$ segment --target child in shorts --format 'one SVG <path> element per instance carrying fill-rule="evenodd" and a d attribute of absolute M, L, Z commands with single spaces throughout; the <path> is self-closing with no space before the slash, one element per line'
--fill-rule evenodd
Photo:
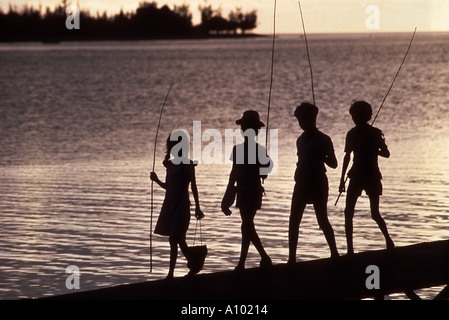
<path fill-rule="evenodd" d="M 305 208 L 307 204 L 313 204 L 318 223 L 324 234 L 331 251 L 331 257 L 335 258 L 339 256 L 337 248 L 333 229 L 328 219 L 327 209 L 328 195 L 328 181 L 326 173 L 326 165 L 334 169 L 337 167 L 337 160 L 335 156 L 333 144 L 330 137 L 319 130 L 316 126 L 316 120 L 319 110 L 316 106 L 310 103 L 303 102 L 296 109 L 294 115 L 297 119 L 300 127 L 304 131 L 297 140 L 297 152 L 298 158 L 297 167 L 295 173 L 295 185 L 292 198 L 289 226 L 289 257 L 288 264 L 292 264 L 296 262 L 296 255 L 299 231 L 299 227 Z"/>
<path fill-rule="evenodd" d="M 387 249 L 394 249 L 394 244 L 388 232 L 386 224 L 379 211 L 379 201 L 382 194 L 382 185 L 381 181 L 382 177 L 378 164 L 378 156 L 386 158 L 390 158 L 390 153 L 386 144 L 382 131 L 367 123 L 372 118 L 372 108 L 370 104 L 365 101 L 354 101 L 351 105 L 349 111 L 356 126 L 347 133 L 345 145 L 345 152 L 339 189 L 340 193 L 345 191 L 345 176 L 351 157 L 352 152 L 354 155 L 353 164 L 348 173 L 348 177 L 350 180 L 347 192 L 345 211 L 345 230 L 347 242 L 347 254 L 354 254 L 353 241 L 353 219 L 355 207 L 358 198 L 364 190 L 369 198 L 372 219 L 377 223 L 386 240 Z"/>

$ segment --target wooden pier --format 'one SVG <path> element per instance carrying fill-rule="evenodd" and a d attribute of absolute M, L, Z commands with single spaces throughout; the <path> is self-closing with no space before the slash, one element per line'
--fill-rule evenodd
<path fill-rule="evenodd" d="M 344 256 L 334 259 L 323 259 L 299 262 L 294 265 L 280 264 L 267 269 L 254 268 L 239 272 L 229 271 L 178 278 L 171 280 L 158 280 L 117 286 L 57 296 L 45 299 L 94 299 L 98 300 L 113 299 L 181 300 L 296 300 L 300 299 L 313 300 L 317 299 L 338 300 L 373 298 L 381 299 L 386 295 L 403 292 L 411 299 L 420 299 L 413 290 L 438 286 L 445 286 L 435 299 L 449 299 L 449 240 L 398 247 L 391 251 L 383 250 L 358 253 L 351 256 Z M 379 290 L 366 283 L 378 276 Z M 368 270 L 367 266 L 377 266 L 378 275 Z"/>

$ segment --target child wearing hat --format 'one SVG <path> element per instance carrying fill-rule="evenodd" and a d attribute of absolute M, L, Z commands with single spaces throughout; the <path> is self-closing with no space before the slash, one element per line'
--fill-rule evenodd
<path fill-rule="evenodd" d="M 245 140 L 244 143 L 234 146 L 231 156 L 233 164 L 229 179 L 227 190 L 222 203 L 222 211 L 228 216 L 232 213 L 228 208 L 232 205 L 233 201 L 226 200 L 227 196 L 233 198 L 229 195 L 234 189 L 237 196 L 236 205 L 239 209 L 242 221 L 241 230 L 242 238 L 240 259 L 235 270 L 238 271 L 244 270 L 250 243 L 254 245 L 261 257 L 260 267 L 266 267 L 271 266 L 272 262 L 265 250 L 255 228 L 254 219 L 256 213 L 261 207 L 264 190 L 261 180 L 266 178 L 273 165 L 272 161 L 267 155 L 266 149 L 257 143 L 255 139 L 260 129 L 266 125 L 260 119 L 258 112 L 253 110 L 244 111 L 243 117 L 235 122 L 241 126 L 241 130 Z"/>

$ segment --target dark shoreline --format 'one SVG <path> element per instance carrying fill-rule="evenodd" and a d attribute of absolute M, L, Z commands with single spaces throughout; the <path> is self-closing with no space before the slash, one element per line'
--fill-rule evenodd
<path fill-rule="evenodd" d="M 228 271 L 200 274 L 193 276 L 179 277 L 169 280 L 165 279 L 121 285 L 40 298 L 39 300 L 114 300 L 191 301 L 224 301 L 231 299 L 242 301 L 301 300 L 357 300 L 369 298 L 383 299 L 384 296 L 396 293 L 404 293 L 411 299 L 420 299 L 413 290 L 438 286 L 446 286 L 434 299 L 446 299 L 449 295 L 449 277 L 447 272 L 449 265 L 449 239 L 440 241 L 426 242 L 390 249 L 367 251 L 335 258 L 328 258 L 298 262 L 292 265 L 280 264 L 265 268 L 256 268 L 246 269 L 242 272 Z M 381 281 L 381 286 L 376 289 L 366 284 L 373 272 L 367 270 L 367 266 L 375 266 Z"/>
<path fill-rule="evenodd" d="M 4 40 L 0 40 L 0 43 L 17 43 L 40 42 L 46 44 L 57 44 L 63 42 L 82 42 L 105 41 L 146 41 L 169 40 L 197 40 L 224 39 L 233 39 L 260 38 L 268 37 L 268 35 L 249 33 L 247 34 L 237 34 L 199 35 L 201 34 L 195 35 L 175 36 L 177 35 L 169 36 L 162 36 L 140 37 L 99 37 L 79 38 L 75 37 L 65 38 L 55 38 L 33 39 L 24 39 Z"/>
<path fill-rule="evenodd" d="M 190 40 L 202 40 L 225 39 L 236 39 L 259 38 L 268 38 L 273 36 L 270 34 L 263 34 L 249 33 L 247 34 L 224 34 L 214 35 L 216 34 L 206 35 L 197 34 L 178 36 L 162 36 L 140 37 L 102 37 L 74 38 L 60 39 L 56 38 L 36 39 L 24 39 L 4 40 L 0 39 L 0 44 L 17 43 L 32 43 L 55 44 L 66 42 L 99 42 L 116 41 L 120 42 L 137 41 Z M 377 33 L 361 32 L 356 32 L 354 33 L 311 33 L 307 36 L 313 39 L 317 39 L 330 37 L 334 37 L 343 39 L 356 37 L 371 38 L 373 39 L 380 38 L 408 37 L 410 32 L 382 32 Z M 437 32 L 431 31 L 423 31 L 416 34 L 424 35 L 427 37 L 449 37 L 449 32 L 441 31 Z M 290 36 L 302 38 L 302 34 L 290 33 L 282 33 L 275 36 Z"/>

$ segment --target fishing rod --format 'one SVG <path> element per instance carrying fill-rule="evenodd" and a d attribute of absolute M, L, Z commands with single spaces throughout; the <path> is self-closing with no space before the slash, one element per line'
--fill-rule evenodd
<path fill-rule="evenodd" d="M 406 52 L 398 70 L 384 98 L 383 99 L 381 104 L 371 124 L 371 126 L 373 126 L 390 92 L 402 68 L 407 57 L 413 42 L 415 35 L 416 35 L 417 27 L 415 27 L 414 31 L 409 44 Z M 335 206 L 336 206 L 342 193 L 341 191 L 338 196 L 334 205 Z M 347 176 L 345 180 L 345 185 L 349 177 Z"/>
<path fill-rule="evenodd" d="M 310 71 L 311 81 L 311 87 L 312 91 L 313 103 L 315 105 L 314 83 L 313 78 L 313 73 L 310 56 L 308 42 L 307 37 L 304 20 L 301 5 L 299 0 L 298 2 L 301 18 L 303 31 L 307 54 L 309 67 Z"/>
<path fill-rule="evenodd" d="M 167 100 L 171 90 L 174 84 L 174 82 L 172 82 L 166 95 L 160 112 L 157 129 L 156 132 L 154 143 L 153 155 L 152 172 L 154 172 L 155 168 L 156 149 L 157 145 L 158 135 L 160 127 L 162 116 L 166 103 Z M 152 271 L 152 262 L 153 250 L 152 241 L 153 219 L 153 212 L 154 208 L 153 201 L 153 188 L 154 182 L 152 179 L 151 184 L 151 205 L 150 226 L 150 274 Z"/>
<path fill-rule="evenodd" d="M 266 154 L 268 157 L 268 148 L 269 128 L 270 112 L 271 108 L 272 88 L 273 84 L 274 66 L 275 43 L 276 31 L 276 13 L 277 1 L 275 0 L 274 3 L 273 25 L 272 45 L 271 64 L 270 83 L 269 90 L 268 105 L 267 112 L 267 116 L 266 134 L 265 136 L 266 140 L 265 142 Z M 264 178 L 262 178 L 262 183 L 264 183 Z"/>
<path fill-rule="evenodd" d="M 395 76 L 388 90 L 386 95 L 383 100 L 371 124 L 372 125 L 373 125 L 377 118 L 386 100 L 386 99 L 390 92 L 401 70 L 407 56 L 409 52 L 417 30 L 417 27 L 415 27 L 412 37 L 409 44 L 405 55 Z"/>
<path fill-rule="evenodd" d="M 271 107 L 272 87 L 273 83 L 274 65 L 275 44 L 276 32 L 276 13 L 277 1 L 275 0 L 274 3 L 274 7 L 273 28 L 272 45 L 271 66 L 270 84 L 269 91 L 268 105 L 267 116 L 266 137 L 266 142 L 265 146 L 268 151 L 268 135 L 269 129 L 270 111 Z"/>

